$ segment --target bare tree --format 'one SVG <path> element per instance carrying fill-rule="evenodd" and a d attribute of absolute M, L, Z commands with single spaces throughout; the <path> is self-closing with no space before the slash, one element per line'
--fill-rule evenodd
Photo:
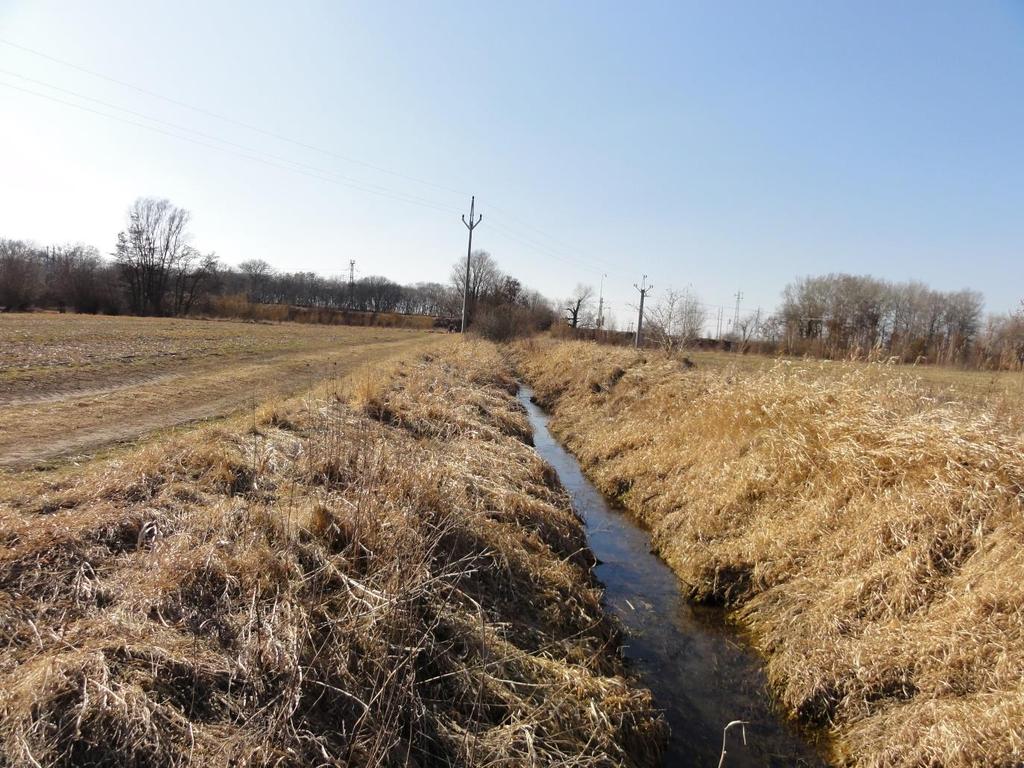
<path fill-rule="evenodd" d="M 194 253 L 188 245 L 187 225 L 190 218 L 189 211 L 177 207 L 165 199 L 139 198 L 128 211 L 128 229 L 119 233 L 114 255 L 126 285 L 130 307 L 134 313 L 160 315 L 165 314 L 170 283 L 174 274 Z"/>
<path fill-rule="evenodd" d="M 40 297 L 43 287 L 42 274 L 37 260 L 30 246 L 22 241 L 0 240 L 0 306 L 8 310 L 20 310 L 27 309 Z"/>
<path fill-rule="evenodd" d="M 688 342 L 698 337 L 706 319 L 706 313 L 699 299 L 689 291 L 681 292 L 673 289 L 669 289 L 664 292 L 659 302 L 645 313 L 645 323 L 648 338 L 670 356 Z"/>
<path fill-rule="evenodd" d="M 202 255 L 194 249 L 188 247 L 172 271 L 172 284 L 173 315 L 188 315 L 196 299 L 215 278 L 218 268 L 217 258 L 215 254 Z"/>
<path fill-rule="evenodd" d="M 741 317 L 737 320 L 734 335 L 739 345 L 739 352 L 745 353 L 751 340 L 758 334 L 760 326 L 760 309 L 755 313 L 751 313 Z"/>
<path fill-rule="evenodd" d="M 570 327 L 574 329 L 586 324 L 586 317 L 590 302 L 592 300 L 594 292 L 593 287 L 578 283 L 572 295 L 566 302 L 566 319 Z"/>
<path fill-rule="evenodd" d="M 919 282 L 893 283 L 868 276 L 830 274 L 800 279 L 786 286 L 779 315 L 784 329 L 782 334 L 788 351 L 838 357 L 851 355 L 857 357 L 884 351 L 907 361 L 959 362 L 967 359 L 982 328 L 982 297 L 973 291 L 941 292 L 932 290 Z"/>
<path fill-rule="evenodd" d="M 498 302 L 506 304 L 518 304 L 522 295 L 523 287 L 519 279 L 506 275 L 501 278 L 498 284 L 496 292 L 496 298 Z"/>
<path fill-rule="evenodd" d="M 356 284 L 356 289 L 363 296 L 366 309 L 373 312 L 391 312 L 395 310 L 401 297 L 402 287 L 390 279 L 380 276 L 370 276 L 360 279 Z"/>
<path fill-rule="evenodd" d="M 274 271 L 270 264 L 262 259 L 252 259 L 241 262 L 238 266 L 239 270 L 246 276 L 248 283 L 248 296 L 250 301 L 257 303 L 264 303 L 269 301 L 266 290 Z"/>
<path fill-rule="evenodd" d="M 480 250 L 472 251 L 469 261 L 469 273 L 467 302 L 467 314 L 471 319 L 479 302 L 486 296 L 495 292 L 501 281 L 502 273 L 488 252 Z M 451 285 L 461 296 L 466 284 L 466 263 L 460 259 L 453 266 L 450 278 Z"/>

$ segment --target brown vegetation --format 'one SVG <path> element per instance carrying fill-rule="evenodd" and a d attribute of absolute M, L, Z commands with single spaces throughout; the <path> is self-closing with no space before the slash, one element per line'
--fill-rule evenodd
<path fill-rule="evenodd" d="M 324 386 L 300 400 L 264 405 L 255 415 L 186 433 L 80 470 L 10 476 L 0 492 L 0 763 L 7 765 L 634 765 L 652 762 L 663 729 L 646 694 L 631 687 L 620 674 L 614 629 L 602 613 L 581 526 L 544 464 L 522 439 L 529 428 L 494 347 L 466 342 Z"/>
<path fill-rule="evenodd" d="M 796 716 L 834 729 L 837 762 L 861 766 L 1011 766 L 1024 762 L 1024 437 L 1005 401 L 959 401 L 952 392 L 937 398 L 932 386 L 911 375 L 877 366 L 779 362 L 773 365 L 686 368 L 664 356 L 578 343 L 522 344 L 517 361 L 544 404 L 553 409 L 552 429 L 577 455 L 592 478 L 650 525 L 659 551 L 682 578 L 695 599 L 729 604 L 767 659 L 769 677 L 783 705 Z"/>
<path fill-rule="evenodd" d="M 864 275 L 833 274 L 803 278 L 786 285 L 778 312 L 761 323 L 755 321 L 753 331 L 763 346 L 789 354 L 806 354 L 835 359 L 898 359 L 904 362 L 931 362 L 989 370 L 1021 370 L 1024 365 L 1024 311 L 1020 308 L 1015 312 L 984 317 L 982 294 L 969 290 L 941 292 L 918 282 L 894 283 Z"/>
<path fill-rule="evenodd" d="M 263 322 L 294 322 L 308 324 L 401 328 L 428 330 L 435 326 L 435 317 L 427 315 L 403 314 L 395 312 L 376 312 L 295 306 L 286 304 L 270 304 L 250 302 L 244 294 L 210 297 L 203 305 L 203 315 L 210 317 L 249 320 Z"/>

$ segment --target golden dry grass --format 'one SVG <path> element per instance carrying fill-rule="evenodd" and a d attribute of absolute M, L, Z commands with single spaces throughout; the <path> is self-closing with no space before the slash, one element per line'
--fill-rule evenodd
<path fill-rule="evenodd" d="M 796 716 L 834 729 L 836 761 L 856 766 L 1012 766 L 1024 762 L 1024 440 L 1018 423 L 1008 418 L 1004 397 L 961 401 L 913 375 L 876 366 L 781 362 L 770 365 L 686 368 L 661 356 L 579 343 L 523 343 L 515 355 L 542 402 L 553 409 L 552 429 L 579 458 L 591 477 L 652 527 L 656 546 L 697 599 L 729 603 L 766 659 L 769 678 L 783 705 Z"/>
<path fill-rule="evenodd" d="M 603 614 L 580 522 L 544 464 L 522 439 L 528 426 L 503 363 L 490 344 L 447 342 L 440 351 L 325 383 L 299 400 L 269 402 L 250 414 L 152 442 L 144 447 L 79 468 L 7 476 L 0 493 L 0 765 L 19 766 L 124 765 L 347 765 L 604 766 L 652 764 L 664 729 L 645 694 L 622 678 L 615 629 Z"/>
<path fill-rule="evenodd" d="M 945 365 L 914 365 L 882 361 L 871 363 L 856 361 L 832 361 L 809 358 L 777 357 L 753 353 L 747 354 L 709 350 L 684 349 L 681 353 L 702 369 L 752 371 L 770 369 L 783 360 L 795 365 L 810 366 L 822 376 L 841 376 L 854 371 L 861 371 L 865 376 L 905 377 L 916 381 L 916 385 L 925 395 L 942 399 L 985 404 L 999 408 L 1009 413 L 1018 413 L 1024 406 L 1024 376 L 1018 371 L 985 371 Z M 658 353 L 647 352 L 653 359 Z"/>

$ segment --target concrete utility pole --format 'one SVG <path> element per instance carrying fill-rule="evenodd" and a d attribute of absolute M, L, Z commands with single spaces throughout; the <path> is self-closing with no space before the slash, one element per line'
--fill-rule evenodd
<path fill-rule="evenodd" d="M 732 328 L 734 334 L 737 332 L 740 312 L 740 303 L 743 297 L 742 291 L 738 291 L 735 295 L 736 300 L 735 311 Z"/>
<path fill-rule="evenodd" d="M 722 332 L 723 308 L 720 306 L 718 310 L 717 329 L 716 340 L 721 340 Z"/>
<path fill-rule="evenodd" d="M 467 307 L 470 275 L 473 231 L 479 224 L 482 220 L 482 213 L 474 222 L 475 204 L 475 196 L 471 196 L 471 206 L 468 223 L 464 214 L 462 217 L 462 221 L 468 230 L 468 242 L 466 268 L 464 279 L 464 290 L 461 323 L 461 332 L 465 334 L 467 326 Z"/>
<path fill-rule="evenodd" d="M 601 279 L 599 293 L 599 306 L 597 318 L 597 329 L 599 330 L 603 328 L 603 283 L 607 275 L 603 273 Z"/>
<path fill-rule="evenodd" d="M 637 325 L 634 344 L 636 348 L 640 348 L 642 341 L 642 333 L 643 315 L 644 301 L 647 294 L 653 289 L 653 285 L 646 285 L 646 280 L 647 276 L 645 273 L 639 286 L 634 283 L 634 287 L 640 292 L 640 298 Z"/>

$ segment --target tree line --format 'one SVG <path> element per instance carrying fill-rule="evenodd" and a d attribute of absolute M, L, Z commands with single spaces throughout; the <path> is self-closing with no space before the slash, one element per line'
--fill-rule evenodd
<path fill-rule="evenodd" d="M 139 198 L 128 211 L 125 229 L 118 233 L 113 252 L 105 258 L 96 247 L 81 244 L 41 246 L 20 240 L 0 239 L 0 309 L 21 310 L 39 307 L 90 313 L 178 316 L 210 311 L 218 296 L 243 296 L 251 302 L 371 312 L 438 315 L 454 312 L 455 302 L 451 286 L 429 283 L 404 286 L 382 276 L 368 276 L 352 282 L 308 272 L 278 272 L 261 260 L 248 260 L 235 268 L 222 264 L 214 253 L 202 253 L 191 244 L 189 212 L 163 199 Z"/>
<path fill-rule="evenodd" d="M 108 257 L 89 245 L 40 246 L 18 240 L 0 239 L 0 309 L 17 310 L 44 307 L 87 313 L 155 315 L 160 316 L 243 314 L 245 305 L 279 305 L 368 313 L 396 313 L 444 318 L 442 325 L 455 326 L 461 315 L 464 287 L 469 325 L 490 338 L 503 339 L 560 325 L 575 333 L 588 330 L 606 335 L 615 325 L 609 313 L 594 310 L 594 288 L 580 283 L 569 298 L 554 303 L 503 271 L 487 251 L 473 251 L 468 262 L 458 258 L 445 282 L 426 282 L 404 285 L 377 274 L 351 281 L 304 271 L 279 271 L 263 260 L 251 259 L 233 267 L 222 264 L 214 253 L 202 253 L 192 245 L 189 212 L 163 199 L 139 198 L 127 212 L 125 225 Z M 724 340 L 740 349 L 835 358 L 890 357 L 906 362 L 930 362 L 996 368 L 1024 368 L 1024 311 L 985 317 L 983 297 L 976 290 L 936 291 L 919 282 L 892 282 L 868 276 L 830 274 L 797 279 L 786 286 L 774 314 L 751 313 L 737 318 Z M 671 352 L 700 339 L 708 316 L 695 293 L 668 290 L 650 303 L 645 314 L 647 342 Z"/>
<path fill-rule="evenodd" d="M 128 209 L 125 228 L 118 233 L 113 252 L 106 257 L 95 247 L 81 244 L 41 246 L 23 241 L 0 238 L 0 308 L 11 312 L 46 307 L 85 313 L 152 315 L 156 316 L 213 315 L 239 311 L 239 301 L 254 305 L 283 305 L 355 312 L 421 315 L 445 318 L 450 326 L 461 316 L 466 260 L 457 260 L 447 282 L 421 282 L 404 286 L 384 276 L 372 275 L 355 280 L 323 276 L 307 271 L 277 271 L 265 260 L 251 259 L 233 267 L 221 263 L 215 253 L 203 253 L 192 245 L 189 212 L 164 199 L 140 198 Z M 470 256 L 467 319 L 481 331 L 500 338 L 549 327 L 555 318 L 553 307 L 540 293 L 525 288 L 519 280 L 503 272 L 488 252 L 477 250 Z"/>
<path fill-rule="evenodd" d="M 719 346 L 740 351 L 754 351 L 772 354 L 805 355 L 834 359 L 891 359 L 911 363 L 933 363 L 993 369 L 1024 369 L 1024 302 L 1016 312 L 985 316 L 983 295 L 973 290 L 937 291 L 919 282 L 893 282 L 867 276 L 836 273 L 793 280 L 784 289 L 775 313 L 751 312 L 737 315 L 720 339 L 706 336 L 708 315 L 704 305 L 692 291 L 663 290 L 653 297 L 645 309 L 643 345 L 660 348 L 670 355 L 687 346 Z M 598 326 L 592 308 L 593 290 L 580 285 L 566 304 L 566 321 L 579 337 L 598 338 L 591 331 Z M 625 342 L 624 334 L 612 334 L 609 338 Z"/>
<path fill-rule="evenodd" d="M 799 279 L 785 286 L 779 310 L 759 327 L 759 336 L 789 354 L 811 354 L 828 358 L 884 356 L 906 362 L 925 362 L 1000 368 L 1020 367 L 1024 362 L 1024 316 L 1022 312 L 985 316 L 983 295 L 973 290 L 937 291 L 919 282 L 892 282 L 872 277 L 844 274 L 830 274 Z"/>

